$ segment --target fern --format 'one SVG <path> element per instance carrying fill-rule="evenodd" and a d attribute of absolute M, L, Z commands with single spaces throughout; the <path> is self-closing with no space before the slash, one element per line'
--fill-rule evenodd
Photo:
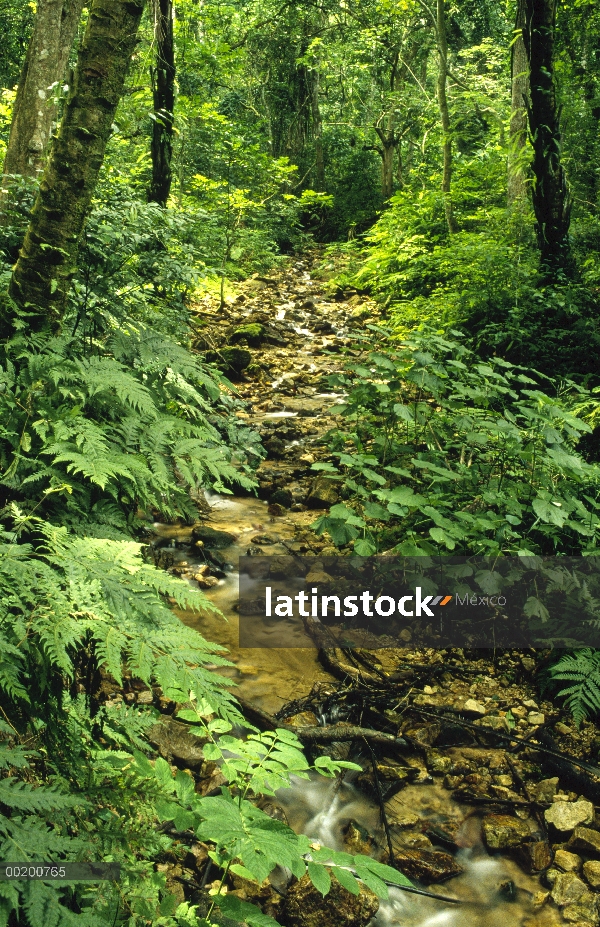
<path fill-rule="evenodd" d="M 564 654 L 548 671 L 548 676 L 550 683 L 565 682 L 571 683 L 557 692 L 558 696 L 565 699 L 565 705 L 571 713 L 578 727 L 584 719 L 596 717 L 600 711 L 600 650 L 584 648 L 572 653 Z"/>

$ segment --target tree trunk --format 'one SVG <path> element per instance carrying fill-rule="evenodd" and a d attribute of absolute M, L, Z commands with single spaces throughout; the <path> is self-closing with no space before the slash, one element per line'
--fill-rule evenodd
<path fill-rule="evenodd" d="M 524 204 L 527 196 L 525 166 L 524 162 L 527 139 L 527 107 L 529 99 L 529 65 L 523 37 L 523 31 L 525 24 L 525 15 L 524 0 L 518 0 L 515 28 L 515 36 L 511 50 L 512 104 L 509 137 L 507 194 L 508 205 Z"/>
<path fill-rule="evenodd" d="M 39 0 L 32 34 L 21 73 L 16 95 L 8 145 L 3 168 L 3 175 L 19 175 L 35 179 L 42 168 L 44 154 L 47 148 L 56 114 L 56 106 L 52 100 L 56 83 L 64 80 L 70 54 L 81 15 L 84 0 Z"/>
<path fill-rule="evenodd" d="M 388 116 L 387 123 L 385 131 L 377 126 L 374 127 L 381 143 L 381 147 L 377 147 L 382 159 L 382 197 L 384 201 L 389 200 L 393 194 L 394 190 L 394 155 L 398 142 L 395 132 L 394 118 L 395 114 L 393 110 Z"/>
<path fill-rule="evenodd" d="M 152 73 L 153 87 L 154 113 L 151 148 L 152 162 L 152 180 L 147 200 L 166 206 L 170 191 L 172 179 L 171 163 L 172 159 L 175 88 L 175 66 L 172 0 L 156 0 L 155 18 L 156 66 Z"/>
<path fill-rule="evenodd" d="M 456 230 L 453 213 L 453 208 L 451 196 L 452 162 L 452 139 L 447 94 L 448 52 L 444 0 L 437 0 L 436 28 L 439 60 L 439 68 L 437 86 L 437 93 L 443 136 L 443 164 L 442 189 L 446 221 L 449 233 L 453 234 Z"/>
<path fill-rule="evenodd" d="M 319 101 L 319 88 L 320 78 L 318 69 L 312 70 L 312 95 L 311 99 L 312 107 L 312 114 L 313 132 L 315 151 L 315 190 L 321 192 L 325 190 L 325 177 L 324 156 L 322 132 L 322 119 Z"/>
<path fill-rule="evenodd" d="M 72 278 L 75 272 L 79 244 L 93 196 L 118 102 L 121 96 L 130 59 L 135 47 L 138 27 L 143 9 L 143 0 L 93 0 L 83 41 L 79 52 L 77 66 L 58 134 L 54 140 L 32 213 L 29 226 L 10 282 L 10 295 L 15 302 L 30 313 L 29 322 L 32 329 L 57 328 L 65 311 Z"/>
<path fill-rule="evenodd" d="M 572 273 L 573 267 L 569 241 L 570 203 L 565 175 L 561 162 L 560 112 L 557 99 L 553 60 L 556 6 L 556 0 L 525 0 L 525 28 L 523 33 L 530 71 L 530 91 L 531 101 L 528 109 L 529 123 L 534 155 L 532 165 L 535 180 L 533 190 L 533 204 L 537 225 L 537 235 L 541 258 L 541 269 L 551 279 L 562 273 Z"/>

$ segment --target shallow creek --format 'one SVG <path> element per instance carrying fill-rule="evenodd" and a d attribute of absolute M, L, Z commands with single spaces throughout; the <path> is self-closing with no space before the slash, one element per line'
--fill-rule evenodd
<path fill-rule="evenodd" d="M 231 322 L 275 320 L 289 329 L 283 330 L 288 348 L 263 346 L 253 357 L 268 372 L 240 387 L 240 394 L 249 402 L 249 412 L 241 415 L 268 435 L 271 426 L 281 445 L 261 465 L 263 481 L 278 472 L 279 486 L 289 490 L 295 501 L 305 500 L 311 462 L 319 452 L 319 436 L 334 424 L 337 395 L 326 392 L 319 377 L 340 369 L 342 359 L 329 351 L 344 345 L 354 354 L 346 325 L 353 312 L 352 301 L 333 303 L 318 293 L 305 262 L 299 261 L 271 283 L 270 296 L 251 292 L 238 298 L 241 308 L 229 310 Z M 218 584 L 204 592 L 226 617 L 179 612 L 181 620 L 227 648 L 233 666 L 225 671 L 245 699 L 273 715 L 287 702 L 307 695 L 315 683 L 334 681 L 319 663 L 314 646 L 304 646 L 303 630 L 295 630 L 291 649 L 241 649 L 238 644 L 238 585 L 237 562 L 258 535 L 264 554 L 290 554 L 282 542 L 292 542 L 318 515 L 297 504 L 273 518 L 265 501 L 250 497 L 208 496 L 210 527 L 233 534 L 236 542 L 219 552 L 226 564 Z M 541 887 L 538 878 L 526 875 L 510 857 L 488 855 L 482 843 L 480 818 L 470 807 L 457 805 L 437 780 L 407 786 L 389 803 L 392 811 L 417 816 L 421 822 L 460 822 L 457 858 L 464 872 L 430 891 L 462 900 L 458 905 L 392 889 L 370 927 L 551 927 L 563 922 L 554 906 L 534 907 L 533 896 Z M 301 780 L 277 796 L 291 826 L 326 846 L 353 851 L 344 840 L 350 823 L 373 838 L 378 848 L 386 847 L 377 805 L 351 783 L 351 774 L 341 783 L 320 777 L 308 782 Z M 190 554 L 191 528 L 154 525 L 158 545 L 169 548 L 175 562 L 187 561 L 191 573 L 204 562 L 201 550 Z M 305 484 L 298 484 L 294 467 L 304 459 Z M 289 422 L 306 423 L 294 433 L 284 428 Z M 219 317 L 216 331 L 224 324 Z M 254 316 L 259 309 L 267 314 Z"/>
<path fill-rule="evenodd" d="M 447 791 L 437 784 L 407 785 L 393 800 L 395 809 L 416 814 L 424 821 L 462 820 L 457 860 L 464 869 L 463 874 L 429 890 L 462 900 L 458 906 L 391 888 L 389 901 L 383 902 L 370 927 L 553 927 L 563 922 L 555 908 L 534 908 L 533 895 L 540 890 L 539 880 L 526 874 L 508 857 L 490 857 L 482 843 L 479 817 L 453 802 Z M 238 557 L 248 549 L 250 538 L 270 523 L 266 503 L 254 498 L 238 498 L 210 495 L 211 526 L 236 534 L 236 543 L 220 552 L 232 568 L 216 587 L 205 591 L 227 620 L 214 615 L 203 616 L 181 611 L 180 618 L 209 639 L 223 644 L 234 667 L 225 671 L 236 685 L 236 692 L 272 714 L 288 701 L 307 694 L 314 682 L 332 680 L 318 662 L 314 647 L 301 648 L 299 639 L 293 649 L 241 649 L 238 645 L 238 617 L 235 607 L 238 593 L 238 575 L 235 569 Z M 279 792 L 278 799 L 292 828 L 334 849 L 344 849 L 344 835 L 351 821 L 373 836 L 381 847 L 385 844 L 377 805 L 349 782 L 341 784 L 319 777 L 309 784 L 300 779 L 292 789 Z M 154 525 L 157 536 L 173 544 L 175 558 L 185 559 L 190 565 L 203 561 L 189 554 L 191 529 Z M 277 518 L 277 537 L 290 540 L 294 535 L 293 513 L 286 519 Z M 286 553 L 282 544 L 275 544 L 269 552 Z"/>

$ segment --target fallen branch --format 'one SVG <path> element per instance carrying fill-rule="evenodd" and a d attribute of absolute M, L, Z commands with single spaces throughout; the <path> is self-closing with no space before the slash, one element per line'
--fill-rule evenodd
<path fill-rule="evenodd" d="M 370 743 L 405 749 L 408 745 L 404 738 L 398 737 L 375 730 L 349 725 L 308 726 L 304 727 L 296 726 L 279 721 L 271 715 L 256 707 L 241 697 L 236 696 L 245 717 L 251 722 L 264 729 L 276 730 L 278 727 L 295 733 L 300 741 L 305 744 L 326 744 L 334 742 L 344 742 L 363 739 Z"/>

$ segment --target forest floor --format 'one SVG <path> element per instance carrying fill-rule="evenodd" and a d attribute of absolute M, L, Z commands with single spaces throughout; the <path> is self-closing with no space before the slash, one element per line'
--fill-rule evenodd
<path fill-rule="evenodd" d="M 291 725 L 310 750 L 320 750 L 315 729 L 337 727 L 340 739 L 328 744 L 328 752 L 357 760 L 365 767 L 351 787 L 354 811 L 335 811 L 335 836 L 339 847 L 391 861 L 418 885 L 435 894 L 437 883 L 448 882 L 442 893 L 462 899 L 465 905 L 448 924 L 542 927 L 563 923 L 589 927 L 600 919 L 600 769 L 596 768 L 600 739 L 596 725 L 585 722 L 579 730 L 558 706 L 542 696 L 538 679 L 544 656 L 533 652 L 394 649 L 363 651 L 334 646 L 319 649 L 320 672 L 308 668 L 318 661 L 304 651 L 275 652 L 248 673 L 260 675 L 280 696 L 277 712 L 266 696 L 248 705 L 253 689 L 241 687 L 249 719 L 264 726 Z M 232 509 L 206 509 L 203 520 L 195 527 L 157 530 L 156 561 L 199 586 L 223 609 L 219 591 L 228 566 L 238 554 L 309 555 L 322 570 L 336 549 L 309 529 L 316 516 L 338 501 L 335 484 L 310 470 L 313 463 L 328 458 L 326 434 L 341 423 L 335 409 L 340 397 L 331 390 L 326 377 L 343 369 L 346 357 L 361 357 L 360 328 L 380 318 L 371 300 L 351 290 L 334 292 L 314 278 L 319 253 L 289 259 L 278 272 L 246 281 L 222 308 L 208 298 L 196 308 L 198 347 L 219 354 L 247 405 L 238 415 L 260 431 L 267 454 L 258 471 L 259 499 L 235 518 Z M 229 888 L 291 927 L 339 923 L 339 915 L 326 899 L 306 899 L 304 916 L 292 915 L 287 888 L 253 887 L 236 876 Z M 162 706 L 167 714 L 152 736 L 157 749 L 174 764 L 191 770 L 200 793 L 210 794 L 221 785 L 218 769 L 204 760 L 183 726 L 168 717 L 169 707 Z M 299 796 L 272 806 L 274 813 L 318 839 L 314 808 Z M 435 908 L 382 906 L 377 923 L 425 924 L 449 905 L 428 900 Z M 166 864 L 171 884 L 196 886 L 207 860 L 204 851 Z M 363 927 L 371 916 L 346 892 L 346 922 Z M 484 878 L 476 861 L 502 860 L 503 867 Z M 332 812 L 333 795 L 326 793 L 311 800 Z M 233 648 L 232 657 L 244 674 L 244 653 Z M 281 682 L 289 658 L 293 686 Z M 278 661 L 279 673 L 267 672 L 268 660 Z M 305 677 L 298 670 L 298 658 L 307 660 Z M 350 725 L 363 731 L 344 737 Z"/>

